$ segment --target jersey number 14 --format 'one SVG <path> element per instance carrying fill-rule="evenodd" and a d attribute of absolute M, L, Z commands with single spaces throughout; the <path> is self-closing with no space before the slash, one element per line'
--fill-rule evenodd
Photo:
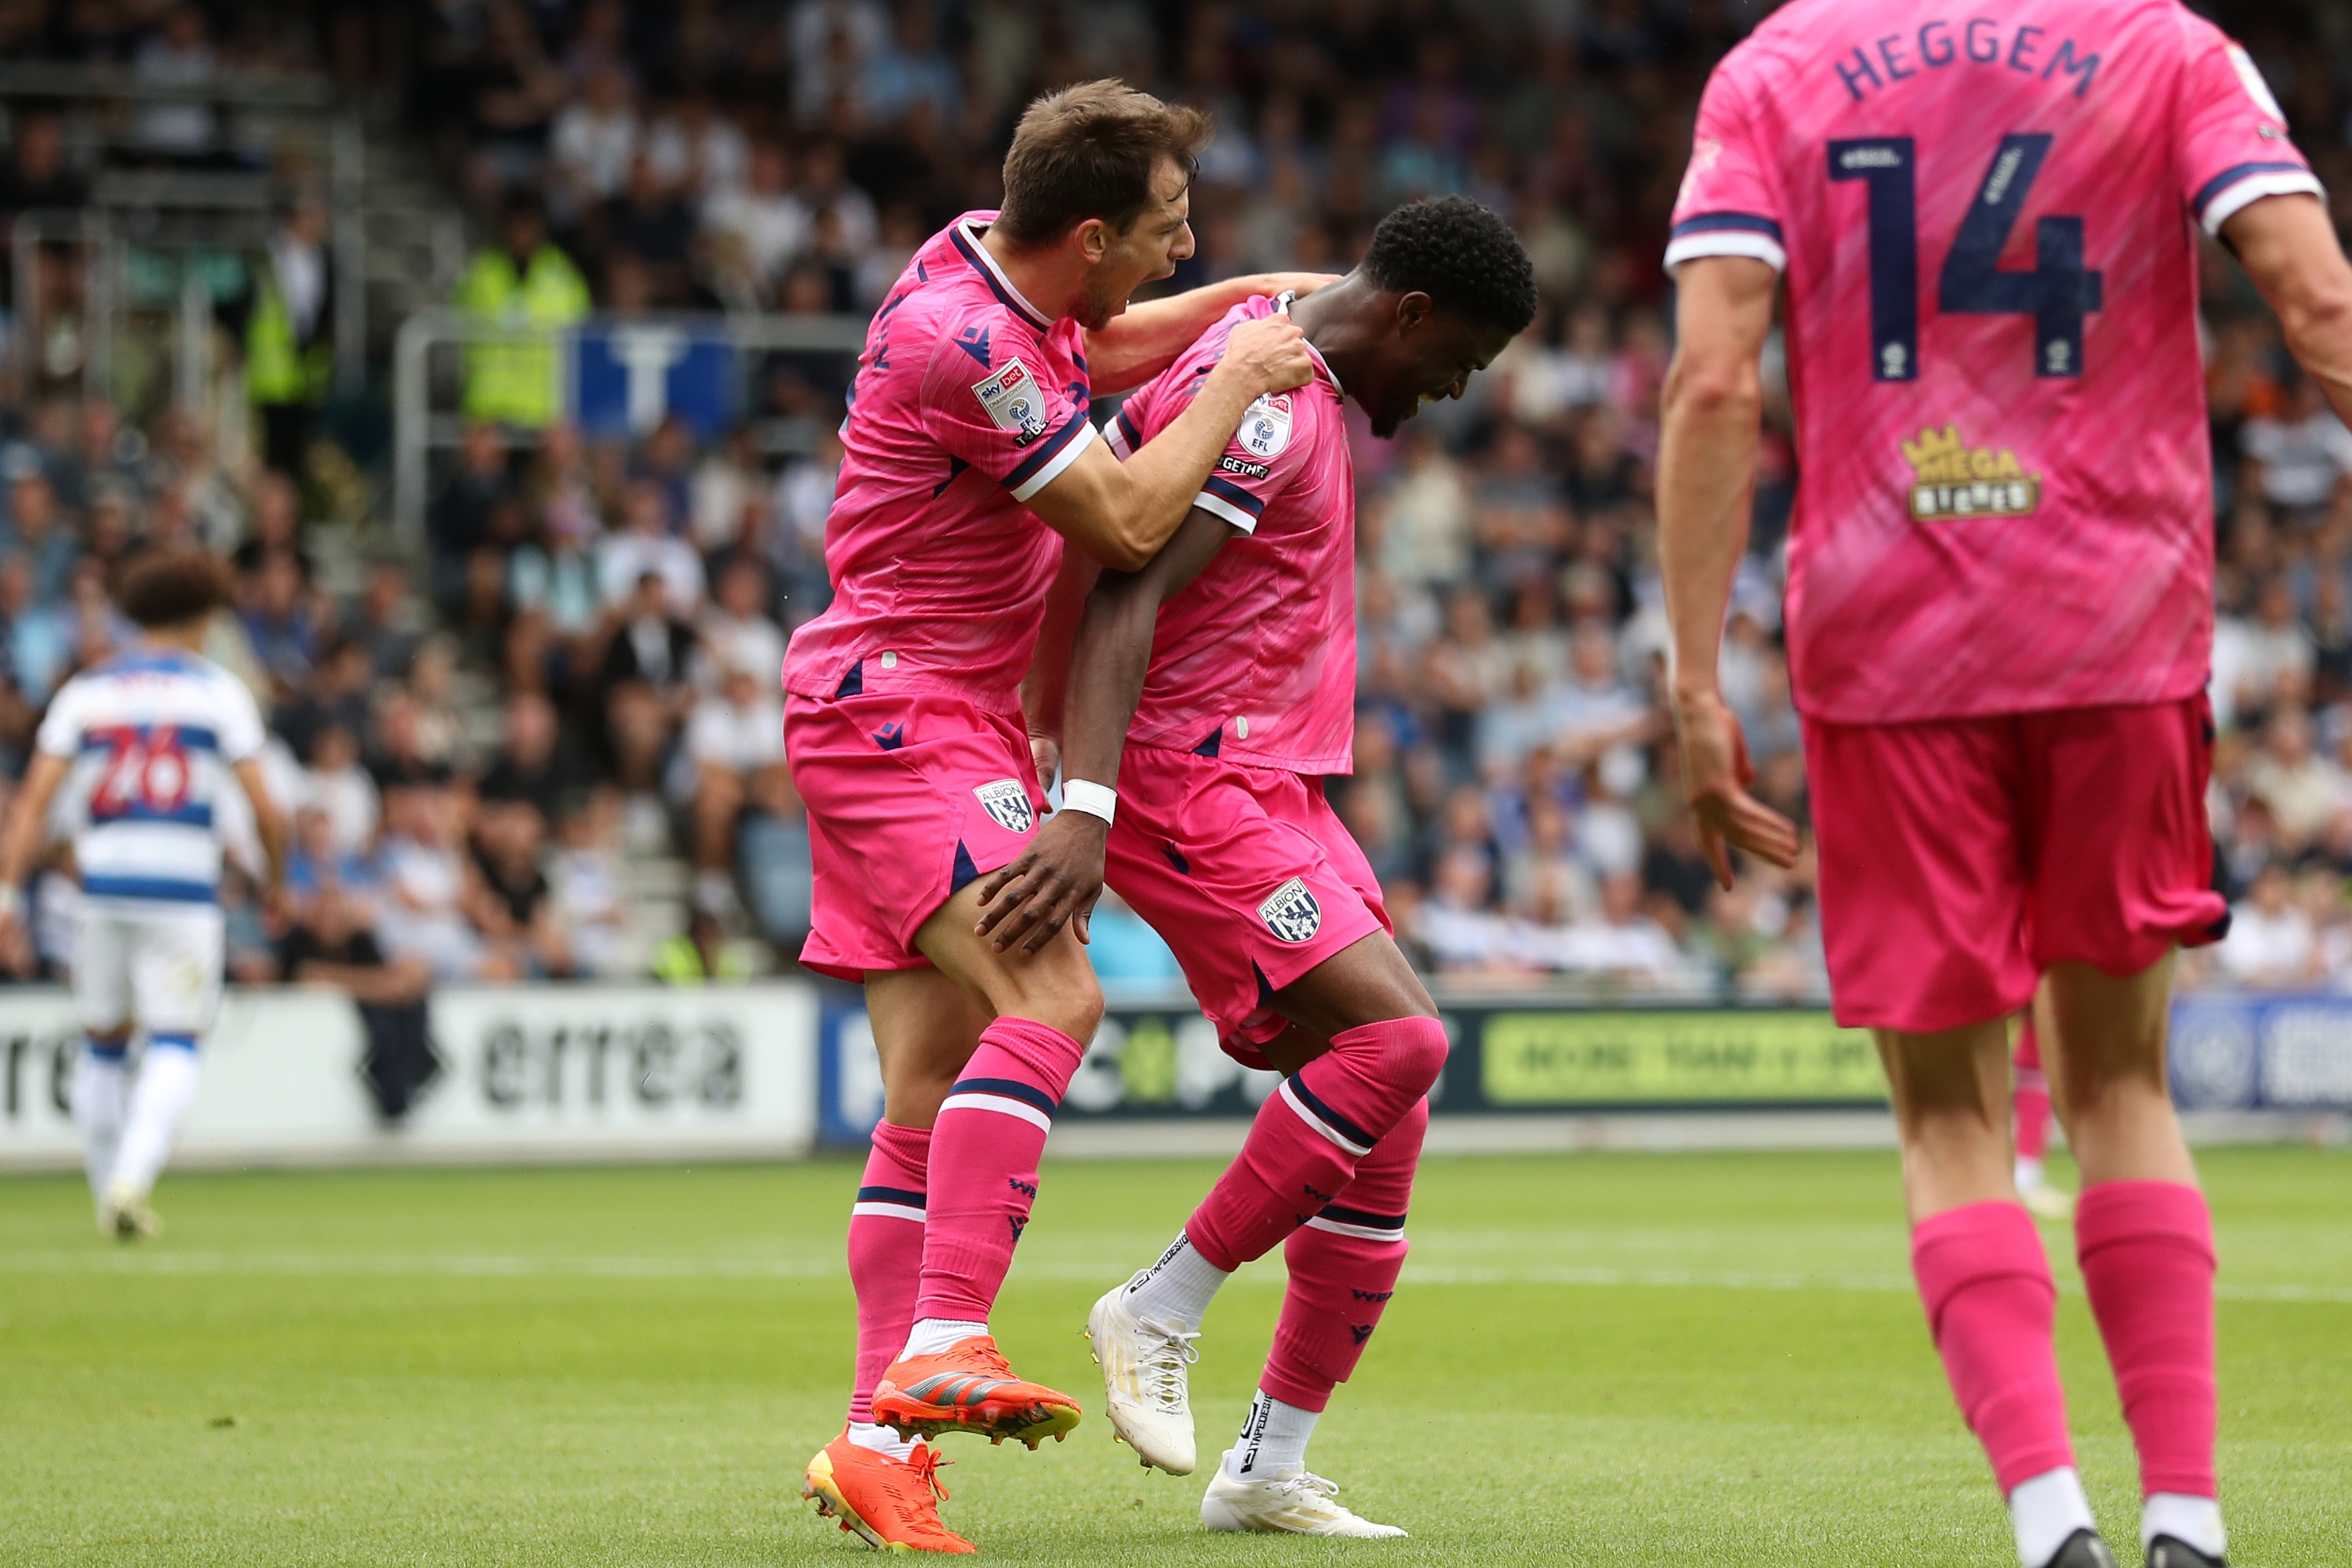
<path fill-rule="evenodd" d="M 2039 377 L 2074 377 L 2082 374 L 2084 316 L 2103 307 L 2102 273 L 2084 268 L 2084 223 L 2079 216 L 2044 216 L 2036 222 L 2037 255 L 2032 270 L 2003 270 L 1995 266 L 2053 142 L 2048 133 L 2011 133 L 2002 138 L 1945 261 L 1938 283 L 1937 310 L 1948 314 L 2020 314 L 2035 319 L 2034 371 Z M 1916 153 L 1912 137 L 1836 140 L 1828 144 L 1829 176 L 1832 181 L 1861 180 L 1866 184 L 1870 268 L 1873 375 L 1878 381 L 1912 382 L 1918 374 L 1918 244 L 1916 208 Z"/>

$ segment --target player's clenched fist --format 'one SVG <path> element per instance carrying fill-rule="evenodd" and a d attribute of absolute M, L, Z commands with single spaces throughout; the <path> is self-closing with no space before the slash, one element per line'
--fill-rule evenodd
<path fill-rule="evenodd" d="M 1233 329 L 1218 374 L 1236 374 L 1245 378 L 1255 395 L 1290 390 L 1306 384 L 1314 373 L 1314 362 L 1302 331 L 1285 314 L 1244 322 Z"/>

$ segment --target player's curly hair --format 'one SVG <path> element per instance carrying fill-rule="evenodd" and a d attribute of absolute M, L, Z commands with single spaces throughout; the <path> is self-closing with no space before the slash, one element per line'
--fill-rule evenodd
<path fill-rule="evenodd" d="M 180 626 L 194 621 L 233 602 L 228 571 L 220 557 L 202 549 L 154 551 L 138 556 L 126 568 L 118 595 L 124 614 L 137 626 L 150 629 Z"/>
<path fill-rule="evenodd" d="M 1499 327 L 1514 336 L 1526 329 L 1537 310 L 1538 292 L 1531 264 L 1516 234 L 1502 217 L 1469 197 L 1450 195 L 1411 202 L 1390 212 L 1376 226 L 1360 268 L 1375 285 L 1386 290 L 1425 292 L 1436 306 L 1481 325 Z"/>

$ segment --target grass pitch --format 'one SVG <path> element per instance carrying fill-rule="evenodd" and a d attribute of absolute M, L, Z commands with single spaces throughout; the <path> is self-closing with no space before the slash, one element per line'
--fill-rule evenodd
<path fill-rule="evenodd" d="M 839 1243 L 856 1167 L 838 1160 L 796 1166 L 168 1176 L 158 1196 L 171 1235 L 130 1250 L 97 1239 L 78 1180 L 0 1181 L 0 1564 L 771 1564 L 860 1562 L 864 1546 L 814 1519 L 797 1497 L 799 1466 L 839 1426 L 853 1320 Z M 1406 1285 L 1317 1436 L 1311 1459 L 1362 1512 L 1414 1532 L 1396 1543 L 1205 1536 L 1196 1523 L 1200 1482 L 1144 1472 L 1110 1440 L 1079 1326 L 1092 1297 L 1152 1257 L 1214 1174 L 1207 1162 L 1053 1163 L 996 1325 L 1019 1370 L 1077 1393 L 1090 1415 L 1066 1444 L 1034 1454 L 950 1437 L 948 1521 L 1003 1563 L 1393 1562 L 2004 1565 L 2014 1561 L 1990 1480 L 1946 1392 L 1911 1291 L 1891 1155 L 1795 1154 L 1436 1160 L 1416 1193 Z M 2352 1525 L 2352 1153 L 2278 1148 L 2204 1156 L 2223 1250 L 2221 1469 L 2234 1563 L 2253 1568 L 2343 1563 Z M 2137 1563 L 2132 1458 L 2062 1227 L 2045 1228 L 2062 1279 L 2061 1352 L 2087 1486 L 2120 1554 Z M 1244 1271 L 1213 1308 L 1193 1387 L 1205 1460 L 1246 1403 L 1280 1293 L 1278 1260 Z"/>

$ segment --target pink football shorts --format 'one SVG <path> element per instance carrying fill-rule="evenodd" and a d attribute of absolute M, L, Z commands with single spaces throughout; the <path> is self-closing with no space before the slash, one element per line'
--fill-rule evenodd
<path fill-rule="evenodd" d="M 813 868 L 812 931 L 800 962 L 821 973 L 856 982 L 867 972 L 925 967 L 929 963 L 912 946 L 916 931 L 965 882 L 1011 863 L 1028 845 L 1043 805 L 1025 731 L 1020 716 L 993 713 L 949 694 L 904 690 L 830 699 L 787 695 L 784 725 L 787 759 L 795 787 L 807 806 Z"/>
<path fill-rule="evenodd" d="M 1272 994 L 1372 932 L 1392 931 L 1377 880 L 1361 851 L 1326 800 L 1320 779 L 1163 748 L 1129 744 L 1121 766 L 1117 819 L 1108 837 L 1107 882 L 1171 944 L 1200 1007 L 1221 1029 L 1226 1052 L 1251 1068 L 1271 1067 L 1256 1047 L 1279 1036 L 1289 1024 L 1270 1007 Z"/>
<path fill-rule="evenodd" d="M 2116 976 L 2144 971 L 2174 947 L 2217 942 L 2227 931 L 2228 905 L 2210 886 L 2214 855 L 2204 804 L 2215 731 L 2203 694 L 2171 701 L 1885 725 L 1806 722 L 1803 732 L 1819 850 L 1821 913 L 1835 1016 L 1842 1026 L 1928 1033 L 2004 1016 L 2029 1003 L 2041 973 L 2058 963 L 2085 963 Z"/>

